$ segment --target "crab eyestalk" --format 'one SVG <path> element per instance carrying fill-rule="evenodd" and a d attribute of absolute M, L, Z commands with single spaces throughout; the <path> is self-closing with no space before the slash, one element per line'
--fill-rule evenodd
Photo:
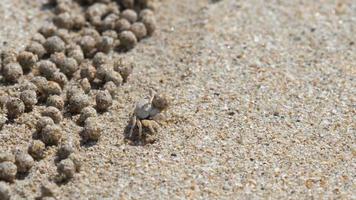
<path fill-rule="evenodd" d="M 155 94 L 152 101 L 152 105 L 155 109 L 156 108 L 161 111 L 166 110 L 169 106 L 169 101 L 166 95 L 162 94 Z"/>

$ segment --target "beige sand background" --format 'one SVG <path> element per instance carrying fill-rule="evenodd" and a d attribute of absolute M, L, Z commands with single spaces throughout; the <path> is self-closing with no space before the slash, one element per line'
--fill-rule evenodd
<path fill-rule="evenodd" d="M 282 0 L 223 0 L 216 3 L 206 0 L 162 0 L 156 12 L 159 25 L 157 33 L 151 38 L 144 40 L 132 51 L 121 56 L 134 62 L 136 67 L 129 83 L 119 89 L 118 97 L 109 113 L 99 116 L 105 127 L 102 139 L 95 146 L 79 148 L 80 154 L 85 158 L 82 172 L 66 185 L 61 185 L 58 199 L 151 199 L 356 199 L 356 148 L 355 144 L 356 134 L 356 2 L 352 0 Z M 123 140 L 123 131 L 133 104 L 140 98 L 147 96 L 149 88 L 168 93 L 174 100 L 166 115 L 167 121 L 158 134 L 158 140 L 155 144 L 144 146 L 131 146 Z M 48 11 L 40 11 L 42 1 L 22 0 L 0 0 L 0 48 L 5 48 L 3 42 L 7 41 L 7 46 L 21 47 L 28 38 L 49 15 Z M 40 182 L 56 174 L 54 148 L 49 150 L 46 158 L 36 164 L 26 178 L 11 185 L 14 199 L 32 199 L 39 196 Z M 40 116 L 38 111 L 20 117 L 17 124 L 6 125 L 0 133 L 0 150 L 25 147 L 31 139 L 35 118 Z M 62 124 L 67 133 L 79 138 L 80 127 L 67 118 Z"/>

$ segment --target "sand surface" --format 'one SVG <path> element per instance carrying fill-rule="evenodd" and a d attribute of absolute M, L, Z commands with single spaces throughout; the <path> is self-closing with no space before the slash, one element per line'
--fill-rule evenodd
<path fill-rule="evenodd" d="M 161 0 L 156 12 L 159 27 L 155 35 L 139 43 L 135 49 L 120 56 L 135 63 L 134 73 L 127 84 L 120 88 L 112 109 L 99 117 L 105 128 L 102 139 L 94 146 L 79 146 L 80 154 L 85 158 L 82 171 L 68 183 L 60 186 L 57 199 L 356 199 L 356 44 L 356 2 L 352 0 L 297 0 L 224 0 L 214 3 L 207 0 Z M 159 130 L 157 143 L 144 146 L 133 146 L 124 141 L 123 133 L 131 110 L 137 100 L 148 95 L 150 89 L 170 94 L 173 106 L 166 112 L 166 122 Z M 7 46 L 20 48 L 44 21 L 49 17 L 50 13 L 41 7 L 43 1 L 23 0 L 0 0 L 0 48 Z M 11 184 L 13 199 L 32 199 L 40 195 L 39 187 L 41 182 L 56 174 L 54 160 L 55 148 L 48 150 L 46 159 L 35 164 L 28 176 Z M 14 124 L 5 125 L 0 134 L 0 150 L 27 147 L 34 129 L 33 124 L 40 115 L 38 111 L 24 115 Z M 79 138 L 80 127 L 67 118 L 62 124 L 67 133 Z"/>

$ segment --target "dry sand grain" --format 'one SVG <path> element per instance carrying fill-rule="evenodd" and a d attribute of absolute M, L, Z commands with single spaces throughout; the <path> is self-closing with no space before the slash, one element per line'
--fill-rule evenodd
<path fill-rule="evenodd" d="M 215 3 L 205 0 L 166 0 L 160 2 L 157 12 L 159 29 L 153 37 L 143 41 L 132 51 L 121 56 L 134 62 L 136 66 L 128 84 L 120 88 L 112 110 L 99 117 L 105 125 L 103 136 L 96 146 L 80 146 L 80 153 L 85 159 L 81 170 L 68 184 L 61 185 L 58 199 L 180 199 L 320 199 L 355 199 L 356 155 L 355 137 L 356 119 L 355 115 L 356 89 L 356 2 L 351 0 L 327 1 L 226 0 Z M 166 114 L 167 119 L 158 135 L 159 141 L 154 144 L 145 146 L 131 146 L 124 142 L 123 131 L 134 102 L 147 95 L 149 89 L 166 92 L 174 99 L 171 107 Z M 15 19 L 1 20 L 0 41 L 8 41 L 7 46 L 19 47 L 36 29 L 37 25 L 46 19 L 46 11 L 40 11 L 40 1 L 1 0 L 0 5 L 0 17 L 14 15 Z M 13 199 L 32 199 L 40 194 L 39 188 L 42 181 L 56 174 L 54 159 L 55 149 L 49 149 L 46 159 L 35 164 L 28 176 L 11 185 Z M 30 115 L 25 114 L 17 122 L 25 122 L 5 126 L 0 133 L 0 150 L 11 149 L 15 147 L 26 147 L 34 130 L 33 123 L 39 116 L 38 110 Z M 63 123 L 66 132 L 79 139 L 80 128 L 67 118 Z M 33 16 L 31 21 L 27 23 L 26 16 Z"/>

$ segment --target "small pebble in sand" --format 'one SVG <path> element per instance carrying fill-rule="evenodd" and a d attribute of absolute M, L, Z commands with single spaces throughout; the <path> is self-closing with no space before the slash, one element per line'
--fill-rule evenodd
<path fill-rule="evenodd" d="M 15 158 L 14 154 L 13 154 L 9 152 L 3 151 L 5 152 L 1 152 L 0 155 L 0 163 L 3 162 L 15 162 Z"/>
<path fill-rule="evenodd" d="M 25 50 L 34 54 L 40 59 L 47 53 L 46 50 L 42 44 L 34 41 L 33 41 L 28 45 L 26 46 Z"/>
<path fill-rule="evenodd" d="M 71 5 L 69 1 L 57 1 L 57 4 L 54 11 L 55 14 L 62 14 L 60 13 L 70 12 L 72 9 Z"/>
<path fill-rule="evenodd" d="M 8 49 L 1 52 L 1 57 L 0 61 L 1 60 L 3 65 L 6 65 L 10 63 L 14 63 L 17 62 L 17 52 L 16 54 L 15 50 L 11 49 Z"/>
<path fill-rule="evenodd" d="M 72 153 L 71 155 L 70 153 L 69 160 L 70 158 L 73 162 L 75 166 L 76 170 L 76 172 L 79 172 L 81 170 L 82 162 L 83 159 L 82 158 L 78 153 Z"/>
<path fill-rule="evenodd" d="M 112 39 L 117 39 L 118 37 L 118 35 L 116 31 L 112 30 L 108 30 L 104 32 L 103 31 L 102 36 L 109 37 L 114 38 Z"/>
<path fill-rule="evenodd" d="M 119 18 L 120 17 L 116 14 L 112 13 L 108 15 L 101 21 L 101 22 L 98 28 L 98 30 L 100 30 L 102 32 L 109 30 L 110 30 L 114 29 L 115 25 L 115 23 Z"/>
<path fill-rule="evenodd" d="M 115 30 L 119 33 L 123 31 L 129 30 L 131 25 L 129 21 L 126 19 L 120 18 L 122 19 L 117 20 L 115 24 Z"/>
<path fill-rule="evenodd" d="M 109 81 L 105 83 L 103 87 L 103 89 L 109 91 L 109 93 L 112 95 L 110 96 L 114 96 L 116 95 L 117 87 L 115 83 L 111 81 Z"/>
<path fill-rule="evenodd" d="M 123 83 L 126 83 L 128 79 L 128 77 L 132 74 L 133 70 L 133 66 L 130 64 L 124 64 L 121 58 L 117 59 L 114 63 L 114 70 L 120 73 L 121 76 L 123 80 Z"/>
<path fill-rule="evenodd" d="M 2 72 L 3 78 L 4 76 L 5 81 L 7 81 L 11 83 L 15 83 L 18 82 L 19 78 L 23 75 L 23 71 L 21 66 L 17 63 L 10 63 L 3 66 Z"/>
<path fill-rule="evenodd" d="M 37 96 L 36 91 L 32 90 L 26 90 L 22 92 L 21 91 L 20 98 L 23 102 L 25 106 L 25 110 L 30 111 L 34 108 L 32 107 L 37 104 L 38 100 L 37 101 Z"/>
<path fill-rule="evenodd" d="M 106 4 L 100 3 L 95 3 L 87 8 L 86 13 L 85 12 L 86 17 L 92 25 L 98 25 L 96 24 L 100 23 L 101 18 L 106 14 L 107 14 L 108 10 L 108 6 Z"/>
<path fill-rule="evenodd" d="M 68 158 L 61 161 L 60 162 L 57 167 L 57 171 L 61 177 L 65 180 L 67 180 L 73 178 L 76 172 L 76 168 L 74 163 L 70 158 L 69 160 Z"/>
<path fill-rule="evenodd" d="M 21 83 L 20 87 L 20 91 L 31 90 L 36 91 L 38 90 L 37 86 L 30 81 L 26 79 Z"/>
<path fill-rule="evenodd" d="M 75 149 L 72 143 L 71 142 L 67 142 L 61 145 L 60 146 L 57 152 L 57 155 L 60 160 L 62 160 L 68 158 L 70 155 L 71 154 L 75 151 Z"/>
<path fill-rule="evenodd" d="M 109 59 L 107 55 L 101 52 L 97 52 L 99 53 L 96 53 L 93 59 L 93 65 L 97 68 L 102 66 L 103 65 L 108 63 L 109 61 Z"/>
<path fill-rule="evenodd" d="M 38 140 L 33 140 L 29 146 L 28 148 L 28 152 L 34 159 L 39 160 L 44 158 L 45 156 L 45 145 L 42 141 Z"/>
<path fill-rule="evenodd" d="M 71 29 L 73 26 L 73 19 L 69 13 L 68 12 L 64 12 L 58 15 L 54 16 L 53 21 L 53 22 L 58 28 Z"/>
<path fill-rule="evenodd" d="M 84 53 L 84 54 L 86 57 L 90 56 L 90 54 L 94 51 L 95 51 L 96 43 L 95 39 L 92 36 L 86 35 L 81 38 L 80 43 L 79 43 Z"/>
<path fill-rule="evenodd" d="M 43 46 L 44 46 L 48 53 L 53 54 L 51 53 L 59 52 L 63 52 L 65 49 L 65 44 L 63 40 L 59 37 L 57 36 L 53 36 L 48 38 L 47 39 Z"/>
<path fill-rule="evenodd" d="M 51 95 L 60 95 L 62 92 L 62 90 L 60 86 L 57 82 L 52 81 L 48 81 L 47 84 L 46 86 L 45 84 L 44 90 L 46 97 L 50 96 Z"/>
<path fill-rule="evenodd" d="M 120 16 L 122 17 L 120 18 L 123 18 L 127 20 L 131 23 L 133 23 L 137 21 L 138 17 L 137 13 L 134 10 L 130 9 L 125 9 L 125 10 L 121 12 Z"/>
<path fill-rule="evenodd" d="M 64 62 L 62 61 L 66 58 L 66 54 L 65 56 L 64 52 L 55 52 L 57 53 L 53 53 L 50 57 L 50 61 L 56 64 L 57 65 L 60 63 Z"/>
<path fill-rule="evenodd" d="M 58 29 L 55 34 L 55 36 L 57 36 L 62 39 L 65 43 L 66 44 L 70 44 L 72 41 L 72 36 L 67 29 Z"/>
<path fill-rule="evenodd" d="M 47 125 L 51 125 L 50 126 L 55 124 L 52 118 L 44 116 L 45 117 L 42 117 L 37 121 L 36 126 L 36 130 L 39 132 L 41 132 L 43 128 L 47 126 Z"/>
<path fill-rule="evenodd" d="M 52 95 L 47 98 L 46 105 L 50 107 L 54 107 L 60 110 L 63 110 L 64 106 L 64 101 L 62 97 L 58 95 Z"/>
<path fill-rule="evenodd" d="M 101 131 L 102 131 L 100 126 L 99 123 L 95 117 L 90 117 L 85 120 L 83 132 L 82 130 L 81 134 L 82 140 L 86 142 L 91 141 L 98 141 L 101 135 Z"/>
<path fill-rule="evenodd" d="M 46 38 L 40 33 L 36 33 L 32 36 L 31 41 L 32 41 L 42 44 L 44 44 L 46 40 Z"/>
<path fill-rule="evenodd" d="M 51 55 L 51 61 L 53 61 L 57 66 L 60 70 L 62 72 L 65 74 L 70 78 L 72 77 L 73 73 L 75 73 L 79 68 L 78 63 L 76 59 L 70 57 L 66 57 L 64 53 L 56 53 Z"/>
<path fill-rule="evenodd" d="M 96 79 L 100 80 L 101 81 L 105 82 L 105 78 L 109 72 L 109 70 L 110 66 L 108 64 L 104 64 L 97 68 L 96 73 Z"/>
<path fill-rule="evenodd" d="M 65 88 L 64 87 L 68 82 L 67 76 L 64 73 L 60 72 L 55 72 L 51 78 L 50 80 L 55 82 L 59 84 L 61 88 Z"/>
<path fill-rule="evenodd" d="M 150 9 L 142 9 L 139 14 L 139 20 L 141 20 L 147 17 L 154 17 L 154 12 Z"/>
<path fill-rule="evenodd" d="M 105 82 L 109 82 L 110 81 L 114 82 L 116 86 L 118 86 L 122 85 L 123 81 L 123 79 L 120 74 L 120 73 L 117 72 L 112 70 L 108 70 L 105 75 Z"/>
<path fill-rule="evenodd" d="M 1 162 L 0 165 L 0 180 L 8 182 L 13 182 L 15 180 L 17 171 L 17 166 L 12 162 L 5 161 L 7 162 Z"/>
<path fill-rule="evenodd" d="M 59 188 L 58 187 L 55 183 L 47 181 L 45 181 L 41 183 L 41 189 L 40 187 L 41 193 L 41 198 L 42 200 L 47 197 L 52 197 L 57 196 L 59 192 Z"/>
<path fill-rule="evenodd" d="M 44 93 L 44 88 L 46 87 L 47 83 L 48 82 L 46 78 L 41 76 L 35 76 L 37 77 L 33 77 L 30 81 L 32 83 L 36 86 L 37 90 L 35 91 L 39 94 Z"/>
<path fill-rule="evenodd" d="M 120 42 L 120 47 L 125 50 L 129 50 L 135 47 L 137 43 L 137 39 L 135 35 L 135 34 L 130 31 L 124 31 L 122 32 L 121 32 L 119 36 Z"/>
<path fill-rule="evenodd" d="M 76 85 L 71 85 L 67 88 L 66 93 L 66 100 L 69 105 L 70 101 L 70 100 L 74 95 L 78 95 L 78 94 L 80 95 L 84 94 L 84 91 L 81 89 L 82 88 Z"/>
<path fill-rule="evenodd" d="M 148 35 L 150 36 L 155 32 L 156 28 L 157 24 L 156 26 L 156 21 L 154 17 L 149 15 L 145 15 L 141 20 L 141 22 L 145 25 L 147 32 Z"/>
<path fill-rule="evenodd" d="M 107 111 L 110 106 L 112 106 L 113 102 L 111 94 L 106 90 L 102 91 L 98 91 L 97 95 L 96 96 L 96 109 L 100 112 Z"/>
<path fill-rule="evenodd" d="M 97 47 L 98 51 L 103 52 L 107 54 L 108 53 L 113 49 L 114 45 L 114 39 L 108 36 L 103 36 L 99 42 L 97 43 Z"/>
<path fill-rule="evenodd" d="M 81 69 L 80 73 L 81 77 L 82 78 L 87 78 L 90 82 L 94 81 L 96 74 L 96 69 L 92 64 L 88 62 L 84 62 L 83 64 L 82 62 Z"/>
<path fill-rule="evenodd" d="M 101 1 L 107 3 L 108 7 L 107 10 L 108 8 L 108 13 L 119 14 L 120 12 L 120 6 L 117 2 L 108 0 L 103 0 Z"/>
<path fill-rule="evenodd" d="M 84 94 L 77 93 L 70 97 L 69 102 L 69 111 L 74 114 L 76 114 L 80 113 L 82 109 L 88 106 L 90 102 L 88 96 Z"/>
<path fill-rule="evenodd" d="M 21 51 L 17 57 L 17 59 L 20 64 L 25 72 L 30 72 L 33 68 L 38 60 L 38 56 L 30 52 L 26 51 Z"/>
<path fill-rule="evenodd" d="M 66 50 L 66 53 L 68 57 L 73 58 L 78 62 L 76 63 L 81 63 L 84 59 L 84 54 L 80 46 L 78 45 L 74 45 L 72 44 L 68 46 Z"/>
<path fill-rule="evenodd" d="M 58 108 L 51 106 L 49 107 L 48 107 L 42 112 L 42 116 L 46 116 L 52 118 L 54 122 L 55 123 L 57 124 L 61 122 L 63 118 L 61 111 Z"/>
<path fill-rule="evenodd" d="M 18 98 L 11 98 L 6 102 L 7 114 L 8 118 L 13 119 L 17 118 L 18 117 L 23 114 L 25 110 L 25 106 L 22 100 Z"/>
<path fill-rule="evenodd" d="M 10 200 L 11 195 L 10 193 L 10 189 L 9 185 L 4 182 L 0 182 L 0 199 L 3 200 Z"/>
<path fill-rule="evenodd" d="M 42 129 L 41 134 L 41 139 L 45 144 L 50 146 L 51 145 L 58 145 L 62 137 L 63 133 L 61 127 L 57 125 L 48 125 Z"/>
<path fill-rule="evenodd" d="M 121 47 L 120 46 L 121 43 L 119 39 L 115 39 L 114 44 L 114 49 L 116 50 Z"/>
<path fill-rule="evenodd" d="M 140 40 L 147 36 L 147 30 L 145 26 L 142 22 L 135 22 L 135 23 L 131 25 L 130 30 L 130 31 L 134 33 L 137 39 Z"/>
<path fill-rule="evenodd" d="M 80 69 L 79 68 L 77 61 L 73 58 L 70 58 L 66 57 L 63 60 L 59 61 L 59 63 L 57 65 L 61 72 L 62 72 L 68 76 L 70 79 L 76 71 Z"/>
<path fill-rule="evenodd" d="M 43 60 L 39 62 L 38 61 L 39 70 L 40 74 L 48 79 L 52 78 L 54 74 L 55 73 L 59 70 L 58 69 L 55 64 L 55 63 L 52 62 L 48 60 Z"/>
<path fill-rule="evenodd" d="M 79 81 L 79 83 L 80 85 L 83 90 L 86 94 L 90 92 L 91 88 L 91 85 L 88 79 L 86 78 L 82 79 Z"/>
<path fill-rule="evenodd" d="M 84 108 L 83 108 L 81 112 L 80 111 L 80 116 L 78 120 L 79 123 L 82 124 L 84 123 L 87 118 L 91 117 L 95 117 L 97 116 L 97 112 L 96 111 L 93 107 L 89 106 Z"/>
<path fill-rule="evenodd" d="M 26 173 L 31 169 L 34 164 L 34 160 L 27 152 L 19 151 L 15 153 L 15 163 L 17 167 L 17 171 L 21 173 Z"/>
<path fill-rule="evenodd" d="M 100 40 L 101 35 L 96 29 L 92 28 L 83 28 L 80 32 L 83 37 L 85 36 L 89 36 L 94 39 L 95 43 L 96 42 Z M 81 39 L 83 38 L 78 38 Z"/>
<path fill-rule="evenodd" d="M 72 17 L 72 24 L 73 22 L 72 27 L 73 29 L 78 30 L 85 26 L 86 21 L 84 16 L 80 14 L 74 14 Z"/>
<path fill-rule="evenodd" d="M 57 28 L 54 24 L 50 23 L 47 23 L 45 24 L 38 30 L 39 32 L 40 33 L 45 37 L 47 38 L 53 36 L 55 33 L 57 29 Z"/>

